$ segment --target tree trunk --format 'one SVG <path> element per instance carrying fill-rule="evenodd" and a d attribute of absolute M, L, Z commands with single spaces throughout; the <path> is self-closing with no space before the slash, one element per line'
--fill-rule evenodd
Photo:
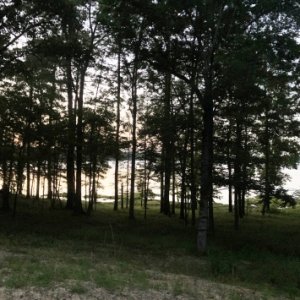
<path fill-rule="evenodd" d="M 164 116 L 166 123 L 163 130 L 163 138 L 165 153 L 164 170 L 165 168 L 164 177 L 165 175 L 164 183 L 163 206 L 163 213 L 166 215 L 170 215 L 170 198 L 169 200 L 170 192 L 170 187 L 172 167 L 173 145 L 173 139 L 172 135 L 173 135 L 171 107 L 171 74 L 168 70 L 165 75 L 165 84 L 164 107 Z"/>
<path fill-rule="evenodd" d="M 97 197 L 96 182 L 97 165 L 97 162 L 95 157 L 93 162 L 92 177 L 92 201 L 93 205 L 96 205 L 97 201 Z"/>
<path fill-rule="evenodd" d="M 180 212 L 180 219 L 185 220 L 186 220 L 187 216 L 186 203 L 186 174 L 187 156 L 188 136 L 187 132 L 185 135 L 184 146 L 183 151 L 182 149 L 181 166 L 181 193 Z"/>
<path fill-rule="evenodd" d="M 17 207 L 17 203 L 18 195 L 20 195 L 22 191 L 23 178 L 24 164 L 23 160 L 24 160 L 24 152 L 25 145 L 24 141 L 23 141 L 18 153 L 17 165 L 16 170 L 16 182 L 17 180 L 16 188 L 16 192 L 14 196 L 13 207 L 12 216 L 15 217 L 16 215 Z"/>
<path fill-rule="evenodd" d="M 243 156 L 242 173 L 242 177 L 241 196 L 240 215 L 240 217 L 244 217 L 246 213 L 246 206 L 245 202 L 246 194 L 248 186 L 248 176 L 247 172 L 248 162 L 249 161 L 248 156 L 249 151 L 248 150 L 248 131 L 247 126 L 246 124 L 244 131 L 245 129 L 245 137 L 244 142 L 243 153 L 242 158 Z"/>
<path fill-rule="evenodd" d="M 47 198 L 51 201 L 53 195 L 52 188 L 52 159 L 51 155 L 52 157 L 51 148 L 50 151 L 47 164 L 47 177 L 48 193 Z"/>
<path fill-rule="evenodd" d="M 116 155 L 115 164 L 115 195 L 114 206 L 114 210 L 118 210 L 118 194 L 119 174 L 119 163 L 120 147 L 119 143 L 120 127 L 120 113 L 121 93 L 121 46 L 119 41 L 118 58 L 117 79 L 117 110 L 116 131 L 116 152 L 115 157 Z"/>
<path fill-rule="evenodd" d="M 194 155 L 195 151 L 194 132 L 194 93 L 192 90 L 190 97 L 190 110 L 189 114 L 190 139 L 190 158 L 191 178 L 191 205 L 192 217 L 191 221 L 193 226 L 195 226 L 196 222 L 196 212 L 197 206 L 196 191 L 195 172 Z"/>
<path fill-rule="evenodd" d="M 239 220 L 240 216 L 239 213 L 240 197 L 240 191 L 238 187 L 239 186 L 235 186 L 234 201 L 234 226 L 237 231 L 239 228 Z"/>
<path fill-rule="evenodd" d="M 130 160 L 129 148 L 128 151 L 127 161 L 126 176 L 126 209 L 128 209 L 129 205 L 129 176 L 130 168 L 129 164 Z"/>
<path fill-rule="evenodd" d="M 3 178 L 2 176 L 3 185 L 6 185 L 8 180 L 7 167 L 7 163 L 8 163 L 6 158 L 4 158 L 2 162 L 2 170 Z"/>
<path fill-rule="evenodd" d="M 213 215 L 209 215 L 213 212 L 212 202 L 213 204 L 213 180 L 212 176 L 213 166 L 213 102 L 211 93 L 211 89 L 210 92 L 205 94 L 205 103 L 203 103 L 203 130 L 202 135 L 201 170 L 201 175 L 200 182 L 201 180 L 200 201 L 200 216 L 198 225 L 197 230 L 198 230 L 197 241 L 197 248 L 200 253 L 206 253 L 207 247 L 207 237 L 209 226 L 213 226 Z M 212 230 L 214 228 L 209 228 Z"/>
<path fill-rule="evenodd" d="M 242 133 L 241 126 L 239 117 L 236 120 L 236 132 L 235 151 L 234 172 L 234 188 L 235 192 L 234 199 L 234 219 L 235 229 L 239 229 L 239 219 L 241 215 L 240 216 L 241 196 L 241 167 L 242 143 L 241 145 Z"/>
<path fill-rule="evenodd" d="M 11 159 L 9 162 L 9 170 L 7 184 L 10 188 L 11 187 L 11 183 L 13 178 L 13 172 L 14 174 L 13 169 L 14 161 Z M 13 153 L 13 150 L 12 151 Z"/>
<path fill-rule="evenodd" d="M 137 139 L 136 135 L 137 117 L 137 70 L 135 66 L 134 71 L 132 86 L 132 123 L 133 121 L 132 128 L 132 147 L 131 168 L 131 180 L 129 206 L 129 218 L 131 219 L 135 219 L 134 213 L 135 195 L 135 173 L 136 157 Z"/>
<path fill-rule="evenodd" d="M 121 209 L 124 209 L 124 186 L 122 181 L 121 188 Z"/>
<path fill-rule="evenodd" d="M 73 82 L 72 77 L 71 58 L 67 55 L 66 64 L 66 79 L 68 102 L 68 134 L 67 157 L 67 198 L 66 209 L 73 209 L 74 205 L 75 193 L 75 174 L 74 163 L 75 155 L 74 157 L 75 145 L 75 112 L 73 108 Z M 50 195 L 52 198 L 52 191 L 49 187 L 51 184 L 48 179 L 48 197 L 49 197 L 49 192 L 50 190 Z M 48 176 L 51 176 L 49 172 L 48 170 Z"/>
<path fill-rule="evenodd" d="M 137 93 L 138 75 L 138 71 L 140 59 L 139 54 L 140 56 L 140 50 L 143 34 L 143 24 L 138 34 L 138 38 L 135 43 L 133 53 L 134 51 L 134 60 L 132 74 L 131 90 L 132 102 L 132 148 L 131 171 L 131 183 L 129 205 L 129 219 L 135 219 L 134 213 L 135 195 L 135 179 L 136 175 L 135 171 L 136 163 L 137 138 L 136 134 L 137 124 Z"/>
<path fill-rule="evenodd" d="M 265 184 L 264 191 L 263 204 L 262 213 L 263 215 L 270 210 L 270 174 L 269 176 L 270 170 L 270 144 L 269 125 L 268 112 L 266 112 L 265 131 L 265 143 L 264 147 L 265 165 L 265 179 L 264 177 Z"/>
<path fill-rule="evenodd" d="M 97 200 L 96 189 L 96 176 L 97 160 L 96 155 L 92 154 L 91 154 L 90 158 L 91 162 L 90 167 L 90 183 L 89 188 L 90 194 L 88 206 L 87 211 L 87 215 L 90 215 L 92 211 L 94 208 L 94 204 L 95 204 Z M 92 127 L 91 132 L 93 129 Z"/>
<path fill-rule="evenodd" d="M 77 136 L 76 134 L 77 139 L 76 146 L 76 195 L 74 205 L 74 212 L 77 214 L 83 214 L 82 201 L 82 173 L 83 151 L 83 99 L 84 91 L 85 77 L 87 66 L 83 66 L 83 67 L 80 73 L 80 81 L 79 92 L 77 112 L 77 126 L 76 130 Z"/>
<path fill-rule="evenodd" d="M 230 213 L 233 211 L 232 191 L 232 169 L 231 160 L 230 145 L 231 129 L 231 125 L 230 123 L 229 128 L 227 134 L 227 158 L 228 176 L 228 195 L 229 203 L 228 209 Z"/>
<path fill-rule="evenodd" d="M 26 159 L 26 198 L 29 199 L 31 195 L 30 190 L 31 175 L 30 160 L 30 142 L 27 142 Z"/>
<path fill-rule="evenodd" d="M 175 153 L 173 156 L 173 160 L 172 165 L 173 163 L 172 174 L 172 215 L 175 215 L 175 208 L 176 204 L 175 206 L 176 188 L 176 181 L 175 164 Z"/>
<path fill-rule="evenodd" d="M 40 158 L 37 163 L 38 164 L 37 167 L 37 172 L 36 187 L 36 200 L 39 200 L 40 196 L 40 186 L 41 170 L 41 163 Z"/>
<path fill-rule="evenodd" d="M 2 198 L 2 211 L 6 211 L 6 212 L 10 210 L 9 200 L 10 194 L 8 185 L 4 184 L 3 183 L 2 192 L 1 190 Z"/>
<path fill-rule="evenodd" d="M 164 172 L 165 154 L 164 145 L 162 145 L 161 157 L 160 166 L 160 213 L 163 213 L 164 209 Z"/>

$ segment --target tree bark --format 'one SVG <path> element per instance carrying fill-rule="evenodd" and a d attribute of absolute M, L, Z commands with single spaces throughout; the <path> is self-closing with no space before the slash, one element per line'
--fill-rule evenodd
<path fill-rule="evenodd" d="M 131 219 L 135 219 L 134 213 L 135 195 L 135 173 L 136 157 L 137 139 L 136 135 L 137 117 L 137 68 L 135 65 L 134 70 L 132 86 L 132 123 L 133 121 L 132 128 L 132 146 L 131 167 L 131 178 L 130 189 L 129 210 L 129 218 Z"/>
<path fill-rule="evenodd" d="M 31 195 L 30 190 L 31 173 L 30 162 L 30 143 L 31 142 L 27 141 L 26 154 L 26 198 L 29 199 Z"/>
<path fill-rule="evenodd" d="M 74 163 L 75 157 L 74 153 L 75 149 L 75 113 L 73 107 L 73 85 L 72 74 L 71 61 L 71 57 L 67 56 L 66 61 L 66 79 L 68 102 L 68 143 L 67 148 L 68 146 L 67 153 L 67 198 L 66 209 L 73 209 L 74 205 L 75 195 L 75 172 Z M 52 198 L 52 190 L 48 188 L 48 198 L 49 196 L 49 190 Z M 49 172 L 49 166 L 48 168 L 48 176 L 51 176 L 51 172 Z M 51 187 L 51 183 L 47 185 Z M 50 181 L 52 179 L 49 177 Z"/>
<path fill-rule="evenodd" d="M 118 210 L 118 197 L 119 171 L 119 165 L 120 147 L 119 143 L 120 143 L 119 139 L 120 133 L 120 114 L 121 94 L 121 46 L 119 41 L 118 57 L 117 78 L 117 110 L 116 131 L 116 152 L 115 157 L 116 155 L 115 162 L 115 193 L 114 206 L 114 210 Z"/>
<path fill-rule="evenodd" d="M 165 169 L 164 176 L 165 176 L 164 183 L 163 206 L 163 213 L 166 215 L 170 215 L 170 198 L 169 200 L 170 192 L 170 187 L 172 167 L 172 158 L 173 154 L 172 147 L 173 149 L 172 143 L 173 137 L 172 139 L 173 131 L 172 125 L 171 104 L 171 73 L 168 71 L 165 75 L 165 85 L 164 108 L 164 116 L 166 123 L 163 130 L 164 135 L 163 142 L 164 140 L 165 158 L 164 165 Z"/>
<path fill-rule="evenodd" d="M 175 164 L 175 154 L 174 154 L 172 159 L 173 159 L 172 163 L 173 167 L 172 172 L 172 207 L 171 211 L 172 215 L 175 215 L 175 208 L 176 204 L 175 206 L 176 190 L 176 181 Z"/>
<path fill-rule="evenodd" d="M 77 214 L 83 214 L 82 201 L 82 173 L 83 151 L 83 99 L 84 93 L 85 77 L 87 66 L 83 66 L 83 67 L 80 73 L 79 95 L 78 100 L 77 115 L 77 119 L 76 138 L 77 136 L 76 145 L 76 195 L 74 205 L 74 212 Z"/>
<path fill-rule="evenodd" d="M 134 44 L 133 55 L 134 53 L 134 59 L 132 73 L 131 91 L 132 103 L 132 146 L 131 169 L 131 181 L 129 205 L 129 219 L 135 219 L 134 211 L 135 199 L 135 180 L 136 174 L 135 170 L 136 164 L 137 139 L 137 103 L 138 99 L 137 95 L 138 73 L 140 58 L 140 50 L 143 34 L 144 27 L 143 23 L 138 33 L 138 37 Z"/>
<path fill-rule="evenodd" d="M 231 213 L 233 210 L 232 191 L 232 173 L 231 156 L 230 147 L 231 129 L 231 125 L 230 123 L 229 128 L 227 134 L 227 159 L 228 177 L 228 200 L 229 198 L 228 205 L 228 211 Z"/>
<path fill-rule="evenodd" d="M 234 198 L 234 225 L 236 230 L 239 229 L 240 210 L 241 202 L 241 175 L 242 177 L 241 170 L 241 165 L 242 143 L 241 145 L 242 133 L 241 126 L 239 117 L 236 120 L 236 132 L 235 151 L 234 172 L 234 189 L 235 193 Z"/>
<path fill-rule="evenodd" d="M 186 176 L 187 156 L 188 136 L 187 132 L 185 135 L 184 144 L 184 146 L 182 151 L 181 164 L 181 193 L 180 212 L 180 219 L 187 221 L 187 214 L 186 191 Z"/>
<path fill-rule="evenodd" d="M 198 229 L 197 242 L 197 248 L 200 253 L 206 253 L 207 247 L 207 237 L 209 225 L 213 225 L 213 215 L 209 215 L 213 212 L 212 204 L 213 200 L 213 179 L 212 177 L 213 165 L 213 102 L 211 92 L 207 92 L 205 96 L 205 102 L 203 106 L 203 121 L 202 144 L 201 167 L 201 175 L 200 179 L 201 183 L 200 197 L 200 216 L 197 228 Z M 214 228 L 209 228 L 212 230 Z"/>
<path fill-rule="evenodd" d="M 10 210 L 9 198 L 10 196 L 9 188 L 7 184 L 3 184 L 3 186 L 1 191 L 2 201 L 2 205 L 1 209 L 2 211 L 6 211 L 6 212 Z"/>
<path fill-rule="evenodd" d="M 270 210 L 270 178 L 269 180 L 270 174 L 269 176 L 270 170 L 270 141 L 269 126 L 269 122 L 268 111 L 266 110 L 265 130 L 265 141 L 264 146 L 265 166 L 265 174 L 264 178 L 265 184 L 264 191 L 263 204 L 262 213 L 263 215 Z"/>
<path fill-rule="evenodd" d="M 37 166 L 37 172 L 36 187 L 36 200 L 39 200 L 40 196 L 40 186 L 41 170 L 41 163 L 40 159 L 38 159 Z"/>
<path fill-rule="evenodd" d="M 195 226 L 196 222 L 196 214 L 197 204 L 196 193 L 195 170 L 194 155 L 195 151 L 194 132 L 194 94 L 192 90 L 190 97 L 190 110 L 189 114 L 190 124 L 190 158 L 191 178 L 191 205 L 192 217 L 191 221 L 193 226 Z"/>

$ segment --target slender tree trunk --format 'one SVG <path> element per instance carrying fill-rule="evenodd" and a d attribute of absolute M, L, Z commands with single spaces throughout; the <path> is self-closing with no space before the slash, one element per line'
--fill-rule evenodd
<path fill-rule="evenodd" d="M 93 179 L 92 170 L 92 162 L 90 162 L 89 165 L 89 172 L 88 179 L 86 179 L 86 186 L 88 186 L 88 188 L 85 193 L 86 195 L 88 192 L 88 206 L 85 206 L 85 208 L 88 216 L 91 212 L 93 208 L 93 204 L 92 187 L 92 177 Z M 86 201 L 85 202 L 86 204 Z"/>
<path fill-rule="evenodd" d="M 51 201 L 53 195 L 52 188 L 52 157 L 51 148 L 50 151 L 47 164 L 47 179 L 48 193 L 47 198 Z"/>
<path fill-rule="evenodd" d="M 138 38 L 135 43 L 134 50 L 134 62 L 133 64 L 131 93 L 132 99 L 132 123 L 133 121 L 132 128 L 132 148 L 131 171 L 131 183 L 129 205 L 129 219 L 135 219 L 134 213 L 135 195 L 135 179 L 136 175 L 135 171 L 136 165 L 137 135 L 137 96 L 138 72 L 139 65 L 140 59 L 140 49 L 143 35 L 143 31 L 144 27 L 143 28 L 143 24 L 139 31 Z"/>
<path fill-rule="evenodd" d="M 144 160 L 143 177 L 143 185 L 142 183 L 143 189 L 143 195 L 142 195 L 144 206 L 145 208 L 145 201 L 147 201 L 148 194 L 147 185 L 147 163 L 146 146 L 147 146 L 146 141 L 146 137 L 145 137 L 143 142 Z"/>
<path fill-rule="evenodd" d="M 38 164 L 37 167 L 37 173 L 36 188 L 36 200 L 39 200 L 40 196 L 40 186 L 41 170 L 41 163 L 40 158 L 37 163 Z"/>
<path fill-rule="evenodd" d="M 2 205 L 1 210 L 6 212 L 10 210 L 10 206 L 9 202 L 10 194 L 8 185 L 4 183 L 2 189 Z"/>
<path fill-rule="evenodd" d="M 3 178 L 2 176 L 3 185 L 6 185 L 8 180 L 7 175 L 8 175 L 7 172 L 7 163 L 8 163 L 6 158 L 5 158 L 2 163 L 2 170 Z"/>
<path fill-rule="evenodd" d="M 90 150 L 89 152 L 89 156 L 90 164 L 89 162 L 88 189 L 89 199 L 88 204 L 87 213 L 89 216 L 92 210 L 93 210 L 93 206 L 95 202 L 95 195 L 94 195 L 96 191 L 95 188 L 96 167 L 97 163 L 97 156 L 95 152 L 97 150 L 93 148 L 94 142 L 95 123 L 91 121 L 91 125 L 89 139 L 89 146 Z"/>
<path fill-rule="evenodd" d="M 114 206 L 114 210 L 118 210 L 118 194 L 119 174 L 119 161 L 120 149 L 119 145 L 120 125 L 120 114 L 121 94 L 121 46 L 119 41 L 118 58 L 117 79 L 117 110 L 116 131 L 116 152 L 115 157 L 116 155 L 115 164 L 115 195 Z"/>
<path fill-rule="evenodd" d="M 1 210 L 4 211 L 9 211 L 10 209 L 10 205 L 9 200 L 10 196 L 9 187 L 10 189 L 9 180 L 9 176 L 7 168 L 8 168 L 8 162 L 6 157 L 5 157 L 2 162 L 2 171 L 3 175 L 2 182 L 3 183 L 2 188 L 2 205 Z M 1 135 L 0 139 L 2 146 L 5 144 L 3 137 L 3 132 L 1 129 Z"/>
<path fill-rule="evenodd" d="M 144 193 L 143 197 L 144 211 L 144 219 L 146 219 L 147 215 L 147 210 L 148 194 L 148 190 L 147 181 L 148 183 L 147 177 L 147 173 L 145 168 L 145 172 L 144 176 L 145 174 L 144 181 L 145 179 L 144 186 Z"/>
<path fill-rule="evenodd" d="M 1 162 L 2 170 L 2 182 L 4 186 L 6 183 L 7 167 L 7 161 L 5 157 L 1 157 L 0 162 Z M 4 132 L 3 128 L 0 128 L 0 150 L 4 145 L 5 147 L 5 143 Z M 1 118 L 0 121 L 2 121 Z"/>
<path fill-rule="evenodd" d="M 11 187 L 11 183 L 13 178 L 13 166 L 14 164 L 12 158 L 9 163 L 9 171 L 7 183 L 8 186 Z M 12 151 L 12 153 L 14 153 L 13 149 Z M 11 147 L 13 148 L 13 146 Z"/>
<path fill-rule="evenodd" d="M 247 171 L 248 161 L 248 133 L 247 124 L 245 127 L 245 134 L 243 154 L 242 174 L 242 180 L 241 195 L 241 199 L 240 216 L 243 217 L 244 217 L 246 213 L 246 209 L 245 208 L 246 206 L 245 201 L 248 184 L 248 176 Z"/>
<path fill-rule="evenodd" d="M 239 201 L 240 196 L 240 192 L 238 186 L 235 186 L 234 201 L 234 226 L 237 231 L 239 228 L 239 221 L 240 217 L 239 213 L 239 209 L 240 199 Z"/>
<path fill-rule="evenodd" d="M 184 220 L 185 218 L 185 200 L 186 194 L 185 177 L 187 176 L 183 175 L 181 179 L 181 183 L 180 200 L 180 219 Z"/>
<path fill-rule="evenodd" d="M 144 207 L 144 219 L 146 219 L 147 215 L 147 209 L 149 193 L 150 176 L 150 171 L 151 173 L 150 169 L 147 173 L 147 175 L 145 179 L 146 180 L 145 183 L 145 190 Z"/>
<path fill-rule="evenodd" d="M 124 186 L 122 181 L 121 188 L 121 208 L 123 211 L 124 207 Z"/>
<path fill-rule="evenodd" d="M 135 175 L 136 157 L 137 139 L 136 135 L 137 117 L 137 70 L 135 66 L 134 71 L 132 87 L 132 123 L 133 121 L 132 128 L 132 147 L 131 168 L 131 185 L 130 190 L 129 211 L 129 218 L 131 219 L 135 219 L 134 213 L 135 195 Z"/>
<path fill-rule="evenodd" d="M 242 148 L 241 150 L 242 144 L 241 146 L 242 132 L 241 127 L 240 120 L 238 117 L 236 120 L 236 131 L 235 152 L 234 173 L 234 188 L 235 192 L 234 199 L 234 207 L 235 229 L 239 228 L 240 211 L 241 199 L 241 175 L 242 177 L 241 170 L 241 160 Z"/>
<path fill-rule="evenodd" d="M 172 165 L 173 163 L 172 176 L 172 215 L 175 215 L 175 199 L 176 195 L 175 197 L 176 191 L 176 181 L 175 164 L 175 153 L 173 156 L 173 160 Z"/>
<path fill-rule="evenodd" d="M 164 112 L 166 123 L 163 132 L 164 136 L 163 141 L 164 141 L 165 157 L 164 165 L 165 169 L 164 175 L 165 175 L 164 183 L 163 206 L 163 213 L 166 215 L 170 215 L 170 198 L 169 200 L 170 192 L 170 187 L 172 167 L 172 156 L 173 156 L 172 152 L 173 145 L 172 147 L 173 141 L 172 143 L 173 138 L 172 135 L 173 135 L 171 107 L 171 73 L 168 71 L 165 75 L 165 85 L 164 108 Z"/>
<path fill-rule="evenodd" d="M 16 192 L 14 196 L 13 207 L 12 215 L 14 219 L 15 215 L 16 217 L 17 207 L 17 203 L 18 195 L 20 195 L 22 191 L 22 185 L 23 181 L 22 176 L 23 178 L 24 164 L 23 159 L 24 159 L 25 145 L 24 141 L 23 141 L 18 152 L 17 166 L 16 173 L 16 181 L 17 183 L 16 188 Z"/>
<path fill-rule="evenodd" d="M 195 151 L 194 132 L 194 93 L 192 90 L 190 97 L 190 110 L 189 114 L 190 126 L 190 148 L 191 146 L 190 153 L 190 158 L 191 178 L 191 205 L 192 217 L 191 221 L 193 226 L 195 226 L 196 222 L 196 213 L 197 205 L 196 192 L 195 171 L 194 155 Z"/>
<path fill-rule="evenodd" d="M 231 160 L 230 145 L 231 129 L 231 125 L 230 123 L 229 128 L 227 134 L 227 154 L 226 152 L 227 158 L 228 177 L 228 194 L 229 204 L 228 209 L 230 213 L 233 211 L 232 191 L 232 169 Z"/>
<path fill-rule="evenodd" d="M 160 168 L 160 213 L 163 213 L 164 209 L 164 169 L 165 157 L 165 153 L 164 146 L 162 146 Z"/>
<path fill-rule="evenodd" d="M 233 210 L 232 191 L 232 170 L 231 163 L 229 160 L 228 165 L 228 181 L 229 179 L 228 186 L 228 195 L 229 203 L 228 210 L 231 214 Z"/>
<path fill-rule="evenodd" d="M 270 209 L 270 174 L 269 176 L 270 170 L 270 142 L 269 125 L 269 121 L 268 112 L 266 112 L 265 131 L 265 142 L 264 146 L 265 166 L 265 179 L 264 177 L 265 184 L 263 202 L 262 214 L 264 215 L 267 211 L 268 213 Z"/>
<path fill-rule="evenodd" d="M 52 133 L 48 138 L 48 142 L 47 169 L 47 173 L 48 193 L 48 198 L 51 202 L 52 194 L 53 194 L 52 189 L 52 161 L 53 157 L 54 141 L 54 137 L 52 137 Z M 53 75 L 52 92 L 54 96 L 56 91 L 55 74 L 55 67 L 53 70 Z M 53 113 L 49 113 L 48 118 L 49 116 L 49 126 L 52 131 L 53 121 L 52 114 Z M 53 106 L 54 98 L 50 97 L 50 106 L 49 108 L 51 112 L 53 111 Z M 68 98 L 69 96 L 69 90 L 68 92 Z M 68 154 L 67 156 L 67 162 L 68 160 Z M 69 88 L 70 87 L 66 88 L 69 89 Z M 68 175 L 67 178 L 68 180 Z"/>
<path fill-rule="evenodd" d="M 45 176 L 43 176 L 42 179 L 42 201 L 43 199 L 42 203 L 44 203 L 45 195 Z"/>
<path fill-rule="evenodd" d="M 90 189 L 89 187 L 90 193 L 90 197 L 88 205 L 87 214 L 90 215 L 91 211 L 92 211 L 97 200 L 96 189 L 96 175 L 97 159 L 95 154 L 92 154 L 90 158 L 91 162 L 90 175 Z"/>
<path fill-rule="evenodd" d="M 95 157 L 93 162 L 92 177 L 92 200 L 93 204 L 96 204 L 97 203 L 97 199 L 96 182 L 97 165 L 96 157 Z"/>
<path fill-rule="evenodd" d="M 30 197 L 30 188 L 31 176 L 30 159 L 30 142 L 27 142 L 26 159 L 27 160 L 26 163 L 26 198 L 29 199 Z"/>
<path fill-rule="evenodd" d="M 182 152 L 181 165 L 181 193 L 180 212 L 180 219 L 185 220 L 186 220 L 187 216 L 187 212 L 186 207 L 187 206 L 186 199 L 186 175 L 187 157 L 187 153 L 188 139 L 188 135 L 187 133 L 185 134 L 184 147 Z"/>
<path fill-rule="evenodd" d="M 126 180 L 126 209 L 128 209 L 129 203 L 129 179 L 130 165 L 129 167 L 130 157 L 129 151 L 128 149 L 127 163 Z"/>
<path fill-rule="evenodd" d="M 66 63 L 66 79 L 68 102 L 68 134 L 67 157 L 67 198 L 66 209 L 73 209 L 74 205 L 75 197 L 75 172 L 74 163 L 75 157 L 74 153 L 75 149 L 75 112 L 73 108 L 73 81 L 72 76 L 71 57 L 67 56 Z M 49 192 L 50 190 L 50 195 L 52 198 L 52 191 L 49 187 L 51 186 L 51 181 L 50 183 L 48 179 L 48 197 L 49 197 Z M 48 171 L 48 177 L 52 173 Z M 51 177 L 48 178 L 51 180 Z"/>
<path fill-rule="evenodd" d="M 85 76 L 87 68 L 87 66 L 83 66 L 83 68 L 80 73 L 80 78 L 79 95 L 78 99 L 77 118 L 77 127 L 76 134 L 77 132 L 76 155 L 76 195 L 74 205 L 74 211 L 77 215 L 83 213 L 82 202 L 82 173 L 83 151 L 83 100 L 85 80 Z"/>

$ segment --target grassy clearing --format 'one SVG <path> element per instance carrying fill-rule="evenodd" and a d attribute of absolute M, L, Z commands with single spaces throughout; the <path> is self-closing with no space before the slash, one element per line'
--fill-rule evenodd
<path fill-rule="evenodd" d="M 295 298 L 300 296 L 300 209 L 283 210 L 278 213 L 263 217 L 257 212 L 253 211 L 244 219 L 238 232 L 234 231 L 232 217 L 223 206 L 216 205 L 216 234 L 210 238 L 209 254 L 205 257 L 198 257 L 195 247 L 195 229 L 186 226 L 176 217 L 168 218 L 158 213 L 158 204 L 152 203 L 148 211 L 148 219 L 144 220 L 142 211 L 137 209 L 136 222 L 128 221 L 127 210 L 112 212 L 112 204 L 98 204 L 96 212 L 91 216 L 73 216 L 69 211 L 32 208 L 23 202 L 15 219 L 5 214 L 0 215 L 0 286 L 13 289 L 33 287 L 50 289 L 59 284 L 66 285 L 71 293 L 86 295 L 93 289 L 102 288 L 113 293 L 121 293 L 125 290 L 152 291 L 167 293 L 173 297 L 182 296 L 188 299 L 204 299 L 215 294 L 223 295 L 226 299 L 251 299 L 277 297 Z"/>

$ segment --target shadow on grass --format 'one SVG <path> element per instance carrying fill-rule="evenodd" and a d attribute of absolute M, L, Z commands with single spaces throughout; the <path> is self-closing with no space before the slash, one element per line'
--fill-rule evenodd
<path fill-rule="evenodd" d="M 299 209 L 263 217 L 256 212 L 252 212 L 243 220 L 239 231 L 233 230 L 233 216 L 229 214 L 224 206 L 216 206 L 216 234 L 210 238 L 209 254 L 205 257 L 198 257 L 195 247 L 196 230 L 190 226 L 185 227 L 178 216 L 166 217 L 160 214 L 158 204 L 152 203 L 149 207 L 147 220 L 143 220 L 143 211 L 137 206 L 136 221 L 129 221 L 127 210 L 112 211 L 112 204 L 97 204 L 97 210 L 90 216 L 75 216 L 68 210 L 48 210 L 45 205 L 33 208 L 24 199 L 19 205 L 19 210 L 15 220 L 8 214 L 0 214 L 0 249 L 3 253 L 0 259 L 0 264 L 2 280 L 1 285 L 14 288 L 25 286 L 47 286 L 56 282 L 63 282 L 67 280 L 90 281 L 97 286 L 113 289 L 131 286 L 143 289 L 151 288 L 151 276 L 146 271 L 180 274 L 261 290 L 274 295 L 281 294 L 293 297 L 299 295 L 300 289 L 300 248 Z M 173 292 L 180 293 L 182 288 L 175 287 Z M 77 293 L 86 291 L 83 285 Z"/>

